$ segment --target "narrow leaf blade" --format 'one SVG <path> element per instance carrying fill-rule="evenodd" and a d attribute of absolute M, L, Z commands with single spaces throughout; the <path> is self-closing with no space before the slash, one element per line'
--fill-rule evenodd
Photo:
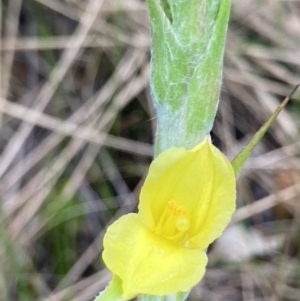
<path fill-rule="evenodd" d="M 294 87 L 294 88 L 291 93 L 287 96 L 270 117 L 267 121 L 257 132 L 244 148 L 240 151 L 232 161 L 231 163 L 234 170 L 236 176 L 238 175 L 247 158 L 248 158 L 250 154 L 254 148 L 263 137 L 267 131 L 273 123 L 279 114 L 291 98 L 298 88 L 299 88 L 300 84 L 299 84 Z"/>

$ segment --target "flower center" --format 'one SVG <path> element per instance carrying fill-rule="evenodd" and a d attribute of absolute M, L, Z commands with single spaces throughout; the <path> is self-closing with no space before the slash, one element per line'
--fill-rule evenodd
<path fill-rule="evenodd" d="M 155 228 L 155 234 L 162 236 L 168 239 L 179 243 L 183 241 L 186 235 L 186 233 L 190 227 L 190 220 L 188 215 L 184 207 L 178 205 L 174 200 L 170 200 L 167 204 L 162 215 L 161 215 Z"/>

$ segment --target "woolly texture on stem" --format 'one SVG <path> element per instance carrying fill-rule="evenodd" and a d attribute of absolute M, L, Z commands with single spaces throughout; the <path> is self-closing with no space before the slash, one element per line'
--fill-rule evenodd
<path fill-rule="evenodd" d="M 230 0 L 188 0 L 160 0 L 147 0 L 149 11 L 152 42 L 151 55 L 151 91 L 154 105 L 156 109 L 157 115 L 156 153 L 157 154 L 173 146 L 190 149 L 203 140 L 205 136 L 211 130 L 217 109 L 221 79 L 224 44 L 230 9 Z"/>

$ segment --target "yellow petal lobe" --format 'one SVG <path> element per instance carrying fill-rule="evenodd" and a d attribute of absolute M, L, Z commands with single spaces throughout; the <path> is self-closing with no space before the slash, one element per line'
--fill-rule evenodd
<path fill-rule="evenodd" d="M 165 210 L 171 200 L 175 200 L 178 207 L 183 206 L 190 223 L 186 236 L 190 247 L 201 249 L 206 249 L 211 242 L 221 235 L 222 232 L 228 223 L 235 209 L 235 178 L 233 170 L 230 163 L 224 155 L 215 147 L 211 143 L 210 139 L 206 138 L 204 141 L 191 150 L 186 150 L 182 148 L 172 148 L 160 154 L 151 164 L 149 170 L 146 180 L 141 191 L 139 207 L 139 212 L 145 224 L 151 229 L 155 229 Z"/>
<path fill-rule="evenodd" d="M 128 214 L 119 219 L 109 227 L 104 238 L 104 247 L 103 258 L 108 268 L 116 275 L 122 279 L 123 291 L 125 296 L 133 296 L 138 294 L 165 295 L 175 293 L 179 291 L 187 291 L 201 279 L 205 271 L 207 260 L 206 254 L 198 250 L 179 247 L 165 239 L 152 233 L 143 223 L 138 214 Z"/>

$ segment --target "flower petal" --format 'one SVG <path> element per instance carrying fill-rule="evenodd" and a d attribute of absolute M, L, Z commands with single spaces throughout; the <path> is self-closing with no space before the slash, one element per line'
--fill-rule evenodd
<path fill-rule="evenodd" d="M 214 240 L 219 237 L 230 220 L 231 216 L 235 209 L 235 177 L 231 165 L 224 155 L 215 147 L 211 143 L 208 137 L 204 141 L 191 150 L 186 150 L 182 148 L 172 148 L 160 154 L 150 165 L 149 172 L 141 191 L 139 209 L 139 213 L 149 228 L 153 229 L 156 220 L 158 220 L 167 204 L 170 200 L 174 200 L 177 204 L 186 208 L 190 215 L 191 225 L 188 235 L 190 239 L 188 243 L 191 248 L 205 249 Z"/>
<path fill-rule="evenodd" d="M 122 217 L 109 227 L 104 238 L 104 246 L 103 259 L 107 266 L 111 271 L 122 279 L 124 295 L 134 296 L 138 294 L 165 295 L 181 291 L 187 291 L 201 279 L 205 271 L 207 260 L 206 254 L 198 250 L 178 247 L 166 240 L 152 233 L 143 223 L 138 214 L 129 214 Z"/>

